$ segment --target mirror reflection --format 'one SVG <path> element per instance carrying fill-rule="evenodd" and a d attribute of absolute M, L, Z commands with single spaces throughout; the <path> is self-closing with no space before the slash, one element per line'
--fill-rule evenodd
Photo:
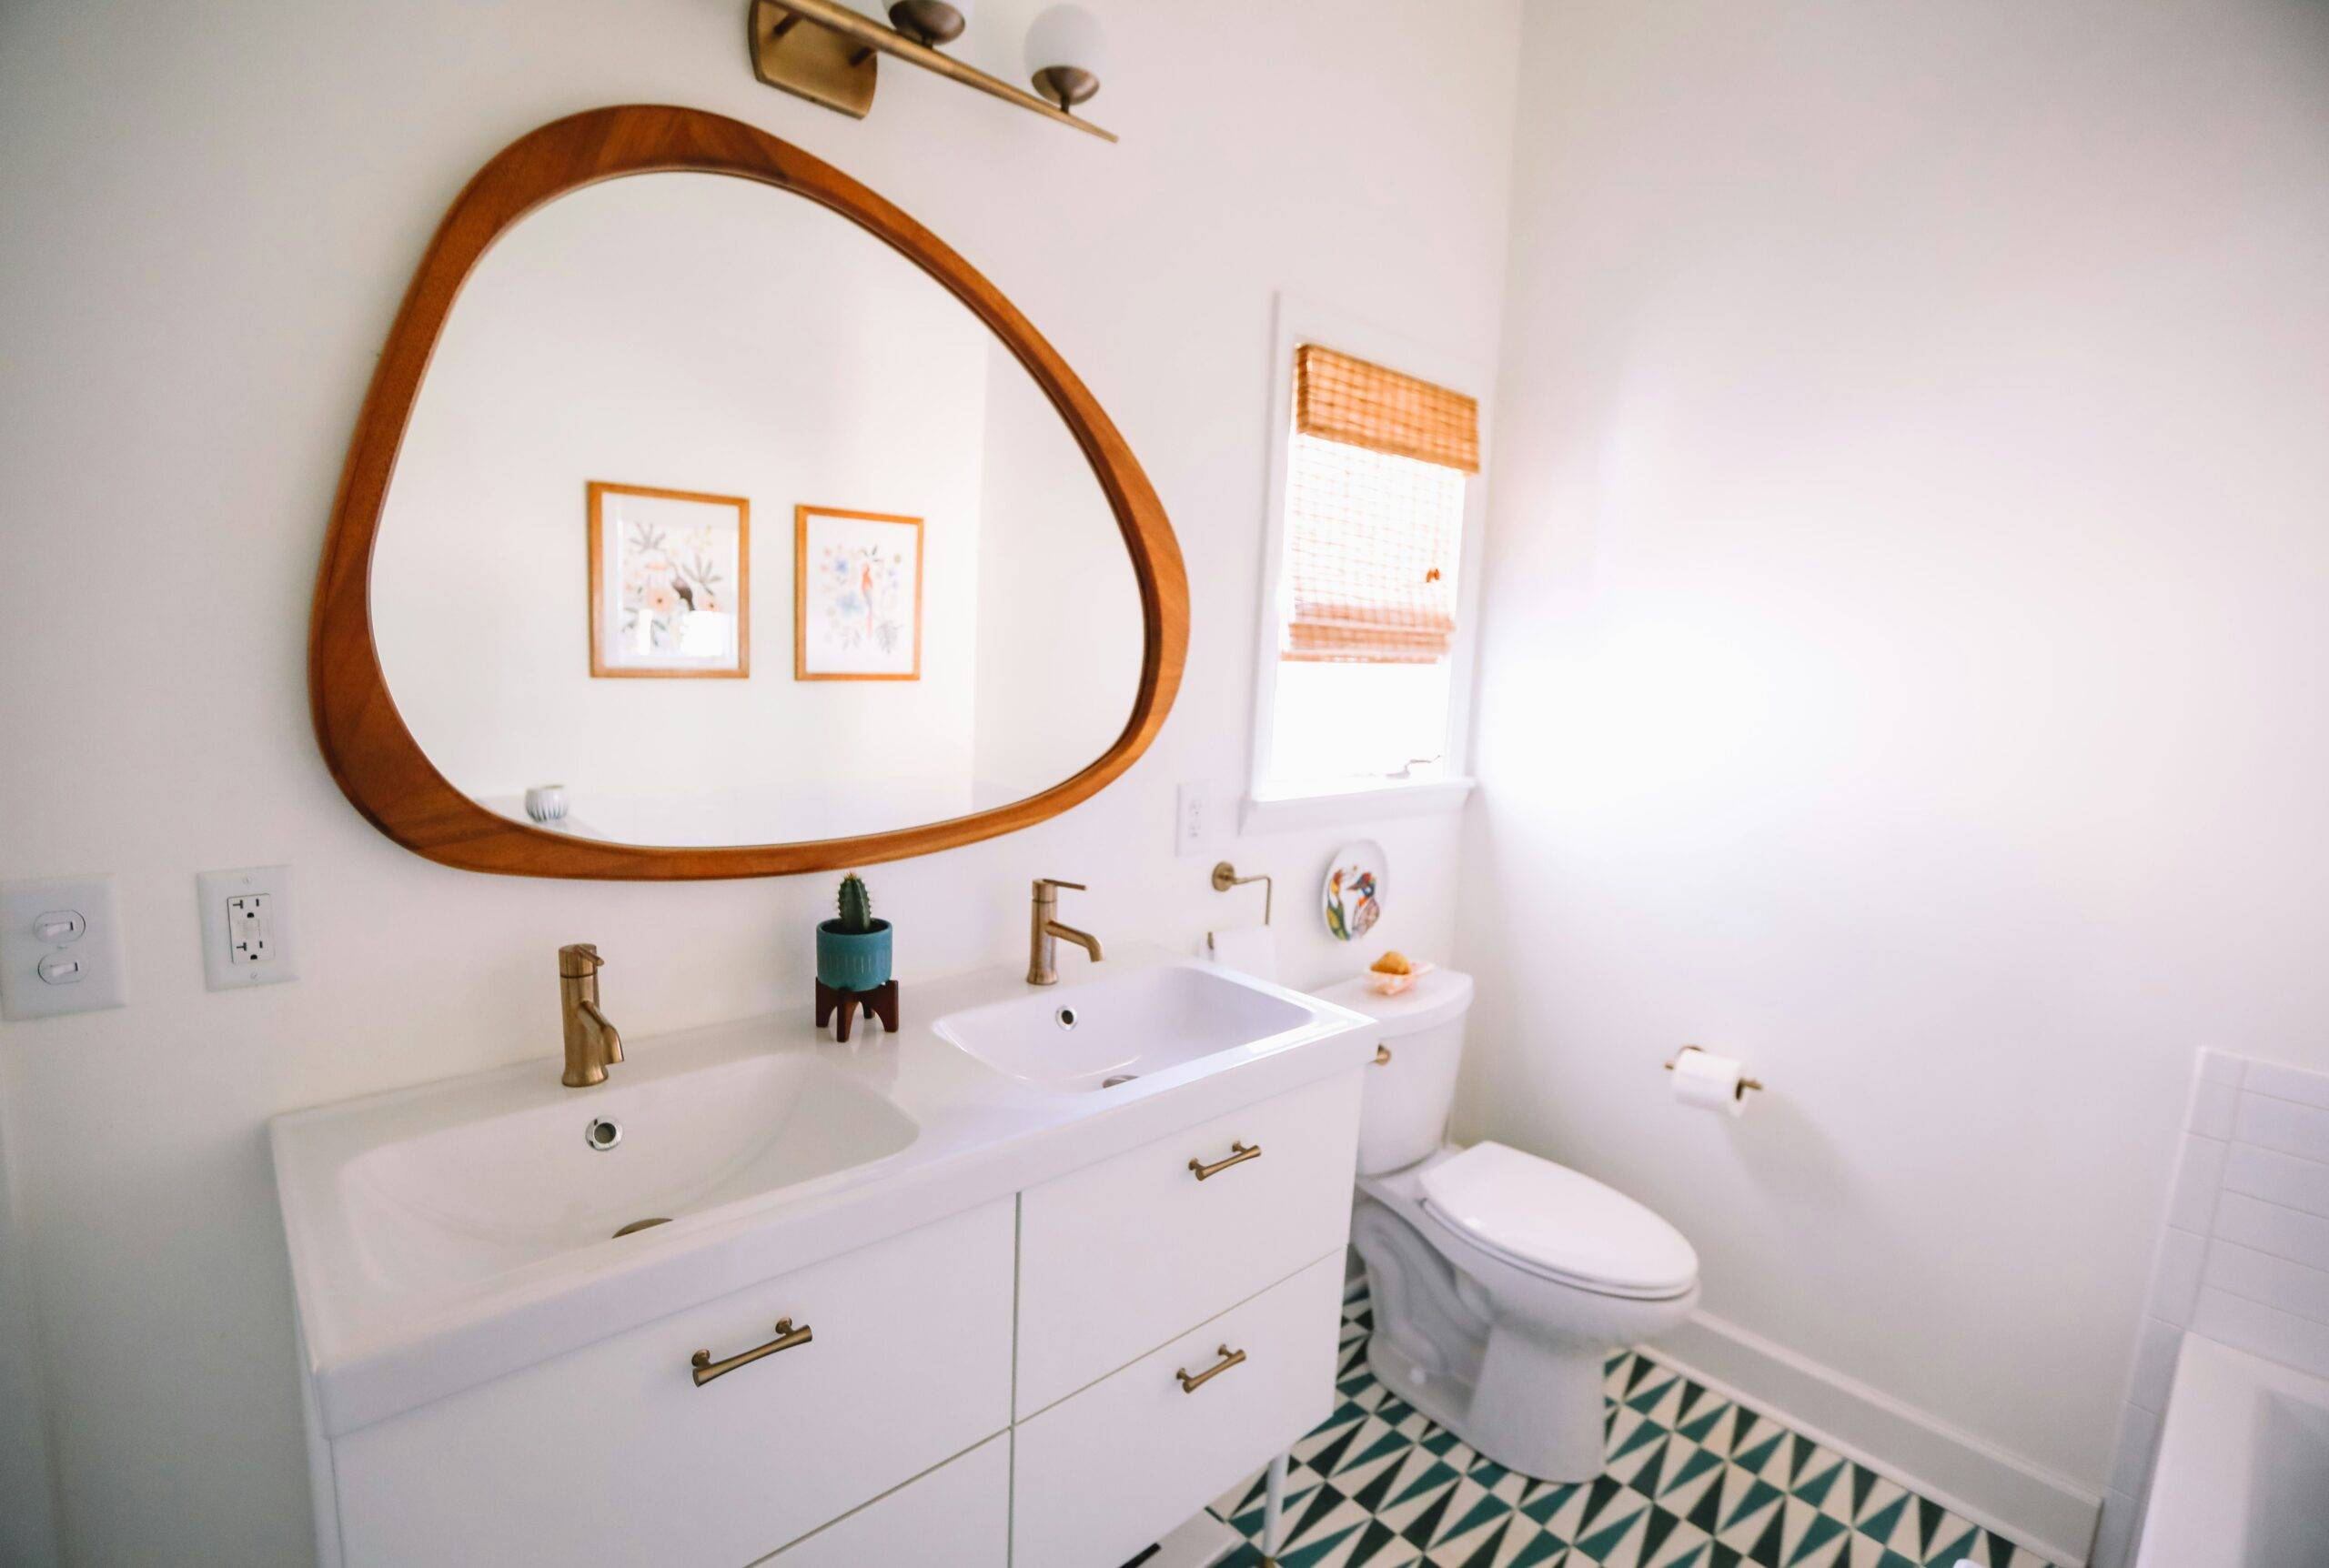
<path fill-rule="evenodd" d="M 569 833 L 652 846 L 796 842 L 912 827 L 1020 800 L 1074 774 L 1105 751 L 1125 724 L 1138 688 L 1144 622 L 1132 566 L 1092 468 L 1033 380 L 975 316 L 920 269 L 841 216 L 741 178 L 676 172 L 615 179 L 561 196 L 514 226 L 475 268 L 446 323 L 402 445 L 378 537 L 371 588 L 377 647 L 397 709 L 434 767 L 488 809 Z"/>

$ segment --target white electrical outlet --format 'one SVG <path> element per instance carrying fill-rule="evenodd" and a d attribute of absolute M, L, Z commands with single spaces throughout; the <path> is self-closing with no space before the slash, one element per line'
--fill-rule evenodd
<path fill-rule="evenodd" d="M 1175 841 L 1176 857 L 1202 856 L 1213 844 L 1213 804 L 1207 786 L 1195 783 L 1183 783 L 1176 790 Z"/>
<path fill-rule="evenodd" d="M 110 875 L 26 880 L 0 884 L 0 1018 L 17 1020 L 119 1007 L 125 1002 L 120 924 L 115 884 Z"/>
<path fill-rule="evenodd" d="M 205 971 L 208 990 L 218 990 L 287 981 L 297 977 L 293 947 L 292 870 L 287 865 L 202 873 L 197 876 Z"/>

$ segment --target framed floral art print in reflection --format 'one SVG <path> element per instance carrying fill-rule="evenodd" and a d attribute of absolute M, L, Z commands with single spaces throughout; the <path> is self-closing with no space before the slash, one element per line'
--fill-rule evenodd
<path fill-rule="evenodd" d="M 592 481 L 588 484 L 590 674 L 605 678 L 746 678 L 749 673 L 749 502 L 742 498 Z"/>
<path fill-rule="evenodd" d="M 923 518 L 803 506 L 795 508 L 795 678 L 800 679 L 918 680 L 921 677 Z"/>

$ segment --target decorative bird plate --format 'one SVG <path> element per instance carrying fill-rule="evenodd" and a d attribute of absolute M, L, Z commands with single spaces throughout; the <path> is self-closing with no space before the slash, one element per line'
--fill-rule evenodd
<path fill-rule="evenodd" d="M 1323 912 L 1327 930 L 1337 940 L 1350 941 L 1365 936 L 1379 920 L 1387 889 L 1387 859 L 1380 845 L 1372 840 L 1358 840 L 1345 846 L 1335 856 L 1327 870 L 1322 890 Z"/>

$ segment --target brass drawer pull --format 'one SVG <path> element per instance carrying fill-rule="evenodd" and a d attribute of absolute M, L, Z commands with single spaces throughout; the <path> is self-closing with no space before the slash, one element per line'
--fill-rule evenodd
<path fill-rule="evenodd" d="M 1248 1146 L 1240 1141 L 1234 1141 L 1232 1147 L 1232 1154 L 1209 1165 L 1193 1157 L 1188 1162 L 1188 1167 L 1201 1181 L 1232 1166 L 1260 1157 L 1262 1151 L 1259 1145 Z"/>
<path fill-rule="evenodd" d="M 1373 1064 L 1378 1066 L 1387 1066 L 1393 1059 L 1393 1054 L 1386 1043 L 1378 1043 L 1373 1057 Z"/>
<path fill-rule="evenodd" d="M 807 1324 L 794 1329 L 792 1318 L 787 1317 L 778 1321 L 773 1327 L 778 1337 L 764 1344 L 716 1362 L 712 1361 L 709 1350 L 698 1350 L 691 1358 L 692 1376 L 695 1386 L 701 1387 L 728 1372 L 782 1351 L 811 1342 L 813 1332 Z"/>
<path fill-rule="evenodd" d="M 1245 1362 L 1245 1352 L 1241 1350 L 1233 1351 L 1225 1343 L 1216 1348 L 1216 1352 L 1223 1359 L 1211 1367 L 1193 1376 L 1185 1369 L 1177 1369 L 1175 1374 L 1180 1382 L 1185 1393 L 1192 1392 L 1207 1382 L 1225 1371 Z"/>

